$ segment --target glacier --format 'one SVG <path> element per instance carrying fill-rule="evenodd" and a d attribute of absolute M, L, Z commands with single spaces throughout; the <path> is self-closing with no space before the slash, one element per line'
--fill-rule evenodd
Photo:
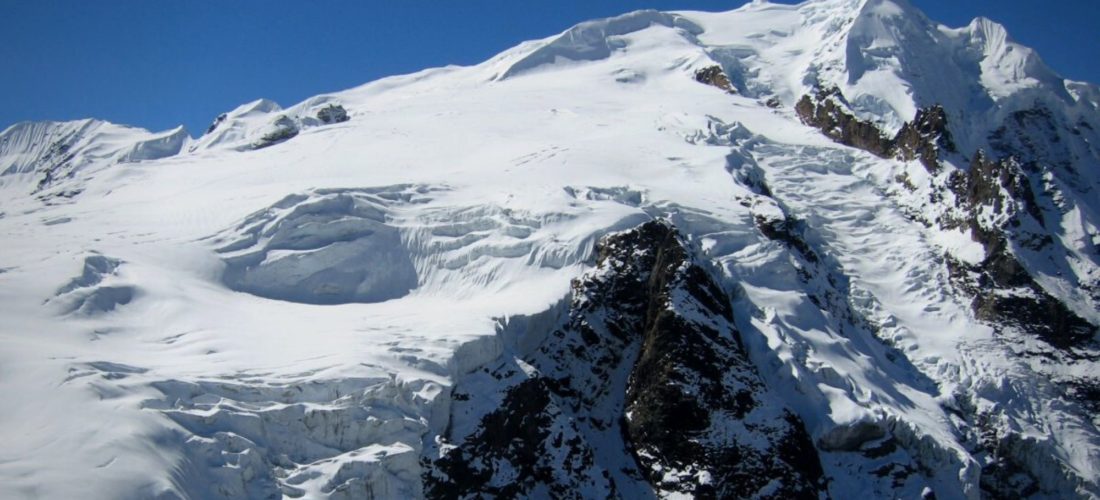
<path fill-rule="evenodd" d="M 758 0 L 728 13 L 639 11 L 584 23 L 544 39 L 525 42 L 478 65 L 430 69 L 312 98 L 286 108 L 263 98 L 225 112 L 198 138 L 181 128 L 157 133 L 96 120 L 20 123 L 0 132 L 0 395 L 1 477 L 4 498 L 464 498 L 473 496 L 676 498 L 1100 498 L 1100 196 L 1100 87 L 1064 79 L 988 18 L 954 29 L 930 20 L 906 0 L 811 0 L 792 6 Z"/>

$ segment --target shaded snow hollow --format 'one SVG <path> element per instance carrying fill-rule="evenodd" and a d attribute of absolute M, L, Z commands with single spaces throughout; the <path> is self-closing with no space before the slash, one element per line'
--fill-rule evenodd
<path fill-rule="evenodd" d="M 319 199 L 309 201 L 293 195 L 278 202 L 271 208 L 248 217 L 239 229 L 241 238 L 219 249 L 227 261 L 223 280 L 230 288 L 264 297 L 305 303 L 324 304 L 355 302 L 376 302 L 403 296 L 417 285 L 417 275 L 408 251 L 403 245 L 398 229 L 386 224 L 385 206 L 370 197 L 371 190 L 338 192 L 321 192 Z"/>

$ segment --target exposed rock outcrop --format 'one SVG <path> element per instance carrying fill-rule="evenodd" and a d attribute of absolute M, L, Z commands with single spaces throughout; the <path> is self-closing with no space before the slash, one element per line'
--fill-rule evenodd
<path fill-rule="evenodd" d="M 942 155 L 958 152 L 947 126 L 947 112 L 939 105 L 920 109 L 912 121 L 904 124 L 894 138 L 887 138 L 874 124 L 855 118 L 838 88 L 831 87 L 802 97 L 795 109 L 803 123 L 819 129 L 828 137 L 839 143 L 859 148 L 881 157 L 895 157 L 905 160 L 918 160 L 932 176 L 930 195 L 934 204 L 953 198 L 958 205 L 938 208 L 942 214 L 934 221 L 944 230 L 965 229 L 985 250 L 985 259 L 977 264 L 968 264 L 948 258 L 948 266 L 956 286 L 972 298 L 972 306 L 978 318 L 1000 327 L 1013 327 L 1035 335 L 1053 346 L 1064 349 L 1079 345 L 1093 338 L 1097 329 L 1040 286 L 1012 250 L 1013 243 L 1038 251 L 1056 241 L 1045 229 L 1045 218 L 1028 174 L 1014 155 L 1019 152 L 1034 156 L 1043 153 L 1036 145 L 1052 141 L 1032 141 L 1021 130 L 1039 130 L 1054 134 L 1050 112 L 1042 109 L 1014 113 L 991 137 L 991 142 L 1006 155 L 997 161 L 979 150 L 973 156 L 968 169 L 943 173 Z M 910 191 L 917 189 L 908 176 L 898 176 Z"/>
<path fill-rule="evenodd" d="M 820 88 L 812 95 L 804 95 L 795 106 L 795 111 L 802 122 L 818 129 L 835 142 L 864 150 L 881 157 L 889 157 L 893 150 L 893 141 L 882 133 L 875 124 L 860 119 L 850 112 L 850 107 L 837 87 Z"/>
<path fill-rule="evenodd" d="M 883 158 L 897 157 L 907 161 L 918 159 L 928 171 L 934 173 L 940 170 L 939 160 L 943 153 L 953 153 L 957 150 L 947 126 L 947 114 L 942 106 L 936 105 L 919 109 L 913 120 L 905 123 L 893 137 L 886 135 L 874 123 L 857 118 L 839 89 L 835 87 L 820 88 L 813 94 L 804 95 L 796 105 L 795 110 L 801 121 L 822 131 L 824 135 L 838 143 L 862 149 Z"/>
<path fill-rule="evenodd" d="M 317 111 L 317 119 L 318 119 L 325 124 L 329 124 L 345 122 L 350 119 L 346 110 L 342 105 L 331 104 Z"/>
<path fill-rule="evenodd" d="M 47 188 L 62 176 L 61 172 L 68 171 L 71 176 L 72 170 L 71 163 L 76 156 L 69 151 L 73 143 L 59 142 L 54 142 L 49 148 L 41 160 L 43 167 L 41 168 L 42 176 L 36 185 L 35 192 L 41 191 Z"/>
<path fill-rule="evenodd" d="M 949 268 L 958 286 L 973 296 L 972 307 L 979 318 L 995 324 L 1013 326 L 1037 336 L 1055 347 L 1068 348 L 1090 340 L 1095 334 L 1095 327 L 1074 313 L 1063 303 L 1045 291 L 1032 277 L 1008 247 L 1015 228 L 1023 226 L 1027 217 L 1036 225 L 1043 226 L 1043 218 L 1028 178 L 1014 158 L 993 161 L 980 151 L 974 156 L 964 182 L 958 180 L 951 184 L 957 197 L 964 202 L 963 212 L 970 215 L 965 223 L 969 228 L 972 238 L 984 246 L 986 258 L 979 264 L 972 267 L 949 259 Z M 1044 236 L 1048 245 L 1052 240 L 1049 235 L 1041 235 L 1036 244 L 1040 244 Z"/>
<path fill-rule="evenodd" d="M 1020 222 L 1014 219 L 1028 214 L 1040 225 L 1044 224 L 1043 217 L 1026 174 L 1015 159 L 1011 157 L 995 161 L 987 157 L 983 151 L 978 151 L 972 159 L 967 175 L 966 191 L 960 195 L 976 218 L 984 216 L 988 220 L 985 225 L 993 224 L 1018 226 Z M 984 243 L 989 238 L 975 235 L 977 241 Z M 983 231 L 981 227 L 975 227 L 974 231 Z M 975 221 L 975 225 L 982 225 L 980 221 Z"/>
<path fill-rule="evenodd" d="M 717 65 L 707 67 L 697 70 L 694 74 L 694 79 L 698 82 L 716 87 L 730 93 L 736 92 L 730 80 L 721 67 Z"/>
<path fill-rule="evenodd" d="M 272 122 L 263 136 L 251 146 L 254 149 L 260 149 L 284 142 L 298 135 L 300 129 L 293 119 L 283 115 Z"/>
<path fill-rule="evenodd" d="M 228 113 L 221 113 L 216 117 L 208 127 L 205 132 L 207 134 L 211 133 L 218 128 L 221 124 L 225 122 L 228 117 Z"/>
<path fill-rule="evenodd" d="M 742 348 L 738 332 L 732 328 L 733 316 L 728 297 L 699 265 L 693 263 L 671 227 L 652 222 L 636 230 L 609 238 L 601 249 L 601 259 L 615 275 L 634 275 L 650 267 L 644 298 L 633 294 L 642 287 L 631 286 L 606 299 L 646 300 L 641 351 L 630 378 L 626 401 L 626 431 L 644 473 L 657 490 L 723 498 L 768 495 L 786 498 L 815 497 L 822 475 L 815 450 L 798 419 L 776 400 L 772 398 Z M 786 478 L 775 490 L 763 493 L 774 477 Z M 657 249 L 646 256 L 635 249 L 648 247 Z"/>
<path fill-rule="evenodd" d="M 1066 349 L 1081 345 L 1091 340 L 1095 334 L 1096 328 L 1070 310 L 1063 304 L 1040 287 L 1007 249 L 1003 238 L 997 238 L 987 252 L 987 258 L 978 265 L 971 266 L 948 258 L 948 267 L 956 287 L 973 297 L 971 305 L 977 317 L 999 327 L 1009 326 L 1035 335 L 1054 347 Z"/>
<path fill-rule="evenodd" d="M 511 496 L 544 495 L 572 497 L 643 496 L 679 494 L 723 498 L 816 498 L 823 487 L 822 470 L 812 443 L 801 423 L 765 385 L 741 346 L 727 295 L 690 254 L 674 228 L 666 222 L 652 221 L 626 232 L 611 235 L 599 242 L 597 269 L 574 281 L 566 322 L 529 353 L 501 359 L 460 379 L 455 389 L 451 426 L 441 455 L 426 478 L 430 497 L 457 498 L 482 494 Z"/>
<path fill-rule="evenodd" d="M 942 152 L 952 153 L 958 152 L 947 126 L 947 115 L 943 107 L 939 105 L 929 107 L 919 109 L 912 121 L 904 123 L 893 140 L 894 148 L 897 156 L 907 161 L 918 159 L 929 172 L 938 172 L 941 168 L 939 162 Z"/>

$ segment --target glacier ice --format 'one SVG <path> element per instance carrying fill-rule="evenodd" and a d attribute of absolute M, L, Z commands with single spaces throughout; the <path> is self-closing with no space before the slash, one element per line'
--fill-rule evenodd
<path fill-rule="evenodd" d="M 262 98 L 223 114 L 197 139 L 178 129 L 155 133 L 94 120 L 17 124 L 0 133 L 0 228 L 6 239 L 0 254 L 0 395 L 9 405 L 0 416 L 3 497 L 199 497 L 400 498 L 430 496 L 466 465 L 488 475 L 485 483 L 461 483 L 471 493 L 533 476 L 531 495 L 551 495 L 553 484 L 642 498 L 719 490 L 739 472 L 677 453 L 692 440 L 653 424 L 680 409 L 702 422 L 697 401 L 733 401 L 707 418 L 696 444 L 717 453 L 742 450 L 747 462 L 782 470 L 767 449 L 804 446 L 799 474 L 820 466 L 821 481 L 745 480 L 759 496 L 818 488 L 827 496 L 978 498 L 983 496 L 1096 497 L 1100 492 L 1096 326 L 1100 320 L 1098 87 L 1062 79 L 991 20 L 951 29 L 931 21 L 906 0 L 812 0 L 796 6 L 758 1 L 727 13 L 641 11 L 585 23 L 543 40 L 524 43 L 478 65 L 427 70 L 315 97 L 285 108 Z M 873 153 L 834 141 L 858 122 L 897 146 Z M 676 228 L 678 245 L 618 246 L 658 219 Z M 1066 340 L 1034 334 L 1063 310 L 1078 316 L 1081 334 Z M 631 270 L 653 250 L 682 264 L 650 282 Z M 816 129 L 799 119 L 798 103 L 831 91 Z M 735 94 L 696 81 L 700 70 L 724 74 Z M 757 410 L 738 416 L 738 388 L 749 388 Z M 509 415 L 538 425 L 512 425 Z"/>

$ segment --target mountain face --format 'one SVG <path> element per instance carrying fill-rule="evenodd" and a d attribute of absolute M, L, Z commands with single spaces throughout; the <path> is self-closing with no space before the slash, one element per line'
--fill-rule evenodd
<path fill-rule="evenodd" d="M 485 493 L 509 497 L 538 495 L 594 497 L 685 494 L 707 497 L 748 497 L 763 491 L 787 498 L 816 498 L 824 483 L 816 451 L 800 420 L 768 389 L 747 356 L 736 328 L 729 296 L 692 257 L 671 223 L 658 219 L 603 239 L 598 245 L 595 270 L 572 282 L 567 317 L 535 350 L 521 357 L 507 356 L 457 380 L 450 431 L 429 480 L 429 497 L 457 498 Z"/>
<path fill-rule="evenodd" d="M 263 98 L 221 115 L 196 139 L 182 129 L 158 133 L 96 121 L 17 124 L 0 133 L 0 227 L 6 236 L 0 259 L 0 392 L 6 402 L 0 468 L 5 498 L 673 498 L 1100 498 L 1100 195 L 1100 87 L 1063 79 L 994 22 L 981 18 L 962 28 L 939 26 L 904 0 L 811 0 L 793 7 L 760 1 L 723 13 L 640 11 L 577 25 L 562 34 L 520 45 L 476 66 L 433 69 L 307 100 L 285 109 Z"/>

